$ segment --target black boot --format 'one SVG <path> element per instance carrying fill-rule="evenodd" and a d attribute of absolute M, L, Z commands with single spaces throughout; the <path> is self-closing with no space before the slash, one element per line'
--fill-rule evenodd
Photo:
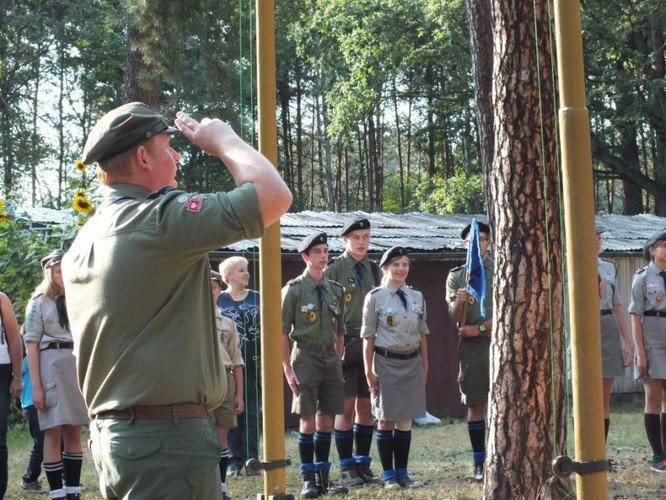
<path fill-rule="evenodd" d="M 301 497 L 309 499 L 317 498 L 320 493 L 315 476 L 315 472 L 305 472 L 301 474 L 303 481 L 301 492 Z"/>
<path fill-rule="evenodd" d="M 355 463 L 352 467 L 342 467 L 341 472 L 342 484 L 350 488 L 354 487 L 363 486 L 365 483 L 364 479 L 360 475 Z"/>
<path fill-rule="evenodd" d="M 348 494 L 349 490 L 346 486 L 336 484 L 330 481 L 330 475 L 328 470 L 318 470 L 317 473 L 317 484 L 319 493 L 323 495 L 327 494 L 334 495 L 344 495 Z"/>

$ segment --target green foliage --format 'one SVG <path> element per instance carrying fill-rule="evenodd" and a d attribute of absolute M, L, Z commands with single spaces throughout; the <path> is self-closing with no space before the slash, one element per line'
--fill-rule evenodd
<path fill-rule="evenodd" d="M 418 184 L 412 201 L 414 209 L 429 213 L 443 214 L 464 213 L 482 213 L 484 209 L 484 184 L 483 175 L 479 173 L 468 175 L 463 172 L 460 172 L 446 180 L 441 178 L 427 179 Z"/>
<path fill-rule="evenodd" d="M 72 227 L 59 227 L 52 230 L 40 229 L 42 230 L 29 229 L 26 223 L 22 221 L 11 220 L 0 224 L 0 290 L 7 294 L 13 303 L 19 324 L 23 321 L 25 310 L 29 297 L 42 279 L 42 272 L 40 264 L 40 259 L 54 249 L 63 247 L 65 243 L 72 235 Z"/>

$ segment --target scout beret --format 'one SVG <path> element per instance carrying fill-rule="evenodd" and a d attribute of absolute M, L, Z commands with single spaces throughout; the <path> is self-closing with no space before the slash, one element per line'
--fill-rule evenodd
<path fill-rule="evenodd" d="M 489 225 L 482 222 L 477 222 L 479 230 L 479 232 L 491 235 L 491 230 Z M 465 240 L 467 236 L 471 229 L 471 223 L 467 225 L 466 225 L 464 229 L 461 231 L 461 239 Z"/>
<path fill-rule="evenodd" d="M 301 253 L 308 252 L 313 246 L 327 243 L 327 237 L 326 233 L 322 232 L 319 232 L 311 234 L 302 240 L 298 247 L 298 252 Z"/>
<path fill-rule="evenodd" d="M 63 250 L 56 249 L 41 259 L 41 265 L 42 269 L 47 269 L 61 262 L 64 254 Z"/>
<path fill-rule="evenodd" d="M 601 234 L 608 231 L 608 229 L 604 226 L 600 224 L 595 224 L 595 233 L 597 234 Z"/>
<path fill-rule="evenodd" d="M 222 277 L 218 272 L 211 270 L 210 273 L 210 280 L 213 281 L 213 280 L 218 281 L 221 285 L 223 282 Z"/>
<path fill-rule="evenodd" d="M 381 267 L 390 263 L 393 259 L 405 256 L 409 256 L 407 250 L 403 247 L 399 246 L 395 246 L 386 251 L 382 256 L 380 260 L 379 265 Z"/>
<path fill-rule="evenodd" d="M 368 219 L 363 217 L 352 217 L 346 221 L 342 228 L 341 236 L 344 236 L 349 233 L 356 230 L 370 230 L 370 223 Z"/>
<path fill-rule="evenodd" d="M 150 109 L 144 104 L 140 102 L 131 102 L 114 109 L 104 115 L 93 128 L 88 136 L 84 149 L 82 159 L 83 163 L 88 165 L 97 162 L 106 160 L 129 150 L 157 134 L 164 133 L 173 133 L 178 130 L 169 126 L 163 116 Z"/>
<path fill-rule="evenodd" d="M 646 259 L 650 260 L 650 256 L 649 249 L 651 247 L 660 241 L 666 240 L 666 228 L 662 228 L 654 233 L 648 240 L 644 246 L 644 255 Z"/>

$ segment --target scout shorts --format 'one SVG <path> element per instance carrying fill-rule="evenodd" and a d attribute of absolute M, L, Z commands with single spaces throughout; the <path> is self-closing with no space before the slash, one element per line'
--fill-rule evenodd
<path fill-rule="evenodd" d="M 486 405 L 488 401 L 489 389 L 489 354 L 490 338 L 466 338 L 461 342 L 460 355 L 460 361 L 458 381 L 461 394 L 461 402 L 468 406 Z"/>
<path fill-rule="evenodd" d="M 235 394 L 235 377 L 230 369 L 225 368 L 227 384 L 227 390 L 221 405 L 214 410 L 213 415 L 215 425 L 223 427 L 227 429 L 235 428 L 238 424 L 234 406 Z"/>
<path fill-rule="evenodd" d="M 335 415 L 343 413 L 344 408 L 344 383 L 341 366 L 341 362 L 335 350 L 324 352 L 313 350 L 303 350 L 294 346 L 291 356 L 291 363 L 294 371 L 299 381 L 299 396 L 293 395 L 292 404 L 292 413 L 300 415 L 312 415 L 316 413 Z"/>

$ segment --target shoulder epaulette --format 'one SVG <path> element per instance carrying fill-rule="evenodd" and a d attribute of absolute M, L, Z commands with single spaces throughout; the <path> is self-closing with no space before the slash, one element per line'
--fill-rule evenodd
<path fill-rule="evenodd" d="M 465 264 L 462 264 L 462 265 L 452 268 L 451 271 L 454 271 L 462 269 L 465 267 Z"/>
<path fill-rule="evenodd" d="M 148 194 L 148 199 L 153 199 L 168 193 L 168 192 L 176 190 L 176 188 L 169 186 L 164 186 L 158 190 L 153 192 L 149 195 Z"/>
<path fill-rule="evenodd" d="M 419 289 L 412 286 L 408 285 L 408 289 L 409 288 L 412 290 L 416 291 L 420 293 L 421 293 L 423 292 Z"/>
<path fill-rule="evenodd" d="M 299 276 L 288 281 L 287 284 L 288 286 L 292 286 L 301 282 L 302 278 L 303 277 Z"/>
<path fill-rule="evenodd" d="M 331 284 L 340 288 L 344 288 L 344 286 L 338 282 L 333 280 L 329 278 L 328 280 Z"/>
<path fill-rule="evenodd" d="M 30 298 L 31 300 L 35 299 L 39 297 L 44 294 L 41 292 L 34 292 L 31 296 Z"/>
<path fill-rule="evenodd" d="M 638 269 L 635 274 L 637 275 L 642 273 L 646 271 L 648 267 L 649 266 L 645 266 L 645 267 Z"/>
<path fill-rule="evenodd" d="M 375 293 L 381 289 L 383 288 L 381 287 L 376 287 L 369 291 L 370 294 L 374 294 Z"/>
<path fill-rule="evenodd" d="M 221 315 L 233 320 L 234 319 L 232 315 L 227 311 L 229 310 L 219 310 Z"/>

